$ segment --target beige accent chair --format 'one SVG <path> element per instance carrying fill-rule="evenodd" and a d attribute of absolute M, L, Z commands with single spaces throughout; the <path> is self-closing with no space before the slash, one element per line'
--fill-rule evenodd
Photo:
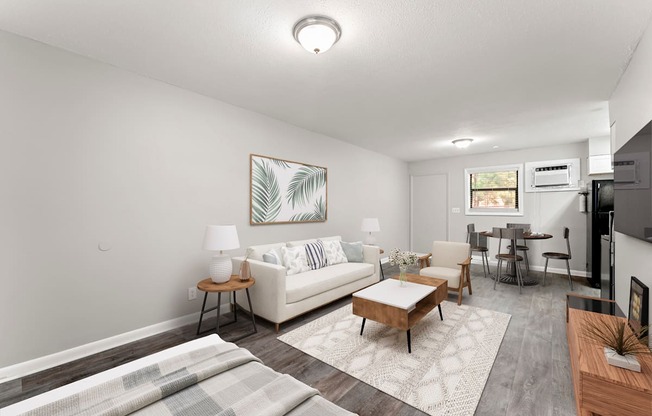
<path fill-rule="evenodd" d="M 470 244 L 465 243 L 442 241 L 434 241 L 433 244 L 432 252 L 420 257 L 419 260 L 420 268 L 420 275 L 436 278 L 445 279 L 448 281 L 448 289 L 457 291 L 458 295 L 457 305 L 461 305 L 463 288 L 468 287 L 469 295 L 472 295 L 472 289 L 470 275 Z"/>

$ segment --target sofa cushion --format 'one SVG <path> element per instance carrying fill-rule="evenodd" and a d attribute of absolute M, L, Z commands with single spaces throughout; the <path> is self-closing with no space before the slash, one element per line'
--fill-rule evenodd
<path fill-rule="evenodd" d="M 448 288 L 459 288 L 461 269 L 460 265 L 459 267 L 455 269 L 444 267 L 427 267 L 420 270 L 420 275 L 448 280 Z"/>
<path fill-rule="evenodd" d="M 281 248 L 283 255 L 283 262 L 287 270 L 287 275 L 293 275 L 298 273 L 302 273 L 310 270 L 307 261 L 305 247 L 303 246 L 296 247 L 283 247 Z"/>
<path fill-rule="evenodd" d="M 347 258 L 342 248 L 342 246 L 338 240 L 322 240 L 322 241 L 328 262 L 329 265 L 334 265 L 348 262 Z"/>
<path fill-rule="evenodd" d="M 250 246 L 249 248 L 251 251 L 248 258 L 260 261 L 264 261 L 263 254 L 268 252 L 274 249 L 279 249 L 280 254 L 280 248 L 285 246 L 285 243 L 277 243 L 273 244 L 269 244 Z"/>
<path fill-rule="evenodd" d="M 328 264 L 326 255 L 324 249 L 323 243 L 319 240 L 314 243 L 310 243 L 305 245 L 306 255 L 310 269 L 313 270 L 319 269 L 327 266 Z"/>
<path fill-rule="evenodd" d="M 309 243 L 314 243 L 318 240 L 316 238 L 314 239 L 303 240 L 299 240 L 291 241 L 287 242 L 287 247 L 291 247 L 302 246 Z M 335 240 L 340 241 L 342 237 L 338 236 L 333 236 L 329 237 L 319 238 L 319 240 L 326 241 L 331 240 Z"/>
<path fill-rule="evenodd" d="M 279 247 L 280 248 L 273 249 L 263 254 L 263 261 L 267 263 L 279 265 L 283 266 L 284 264 L 283 260 L 283 256 L 281 248 Z"/>
<path fill-rule="evenodd" d="M 348 262 L 355 262 L 360 263 L 364 261 L 363 255 L 363 251 L 362 242 L 354 242 L 350 243 L 341 241 L 341 245 L 343 250 L 347 258 Z"/>
<path fill-rule="evenodd" d="M 366 263 L 343 263 L 315 270 L 308 271 L 303 273 L 287 276 L 286 281 L 286 303 L 294 303 L 330 290 L 374 274 L 374 265 Z"/>

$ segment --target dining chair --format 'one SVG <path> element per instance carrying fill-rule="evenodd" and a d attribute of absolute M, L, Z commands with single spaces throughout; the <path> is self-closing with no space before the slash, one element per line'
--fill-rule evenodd
<path fill-rule="evenodd" d="M 461 306 L 463 288 L 468 287 L 469 295 L 472 295 L 472 291 L 469 267 L 471 259 L 469 250 L 470 246 L 468 243 L 441 241 L 433 241 L 432 252 L 422 256 L 423 261 L 420 261 L 421 268 L 419 274 L 423 276 L 444 279 L 448 280 L 448 290 L 455 290 L 458 294 L 458 299 L 457 304 Z"/>
<path fill-rule="evenodd" d="M 498 254 L 496 254 L 496 259 L 498 260 L 497 273 L 494 283 L 494 290 L 496 289 L 496 285 L 500 280 L 503 261 L 513 265 L 519 287 L 519 293 L 522 293 L 523 279 L 522 273 L 520 265 L 524 258 L 511 249 L 509 253 L 501 253 L 501 251 L 503 240 L 508 240 L 510 245 L 516 247 L 516 241 L 519 239 L 523 239 L 523 229 L 519 228 L 494 228 L 492 233 L 494 236 L 499 235 L 499 239 Z"/>
<path fill-rule="evenodd" d="M 541 254 L 546 260 L 544 269 L 543 286 L 545 283 L 547 272 L 547 268 L 549 259 L 565 260 L 566 264 L 567 273 L 571 291 L 573 290 L 573 285 L 570 270 L 569 264 L 569 260 L 572 258 L 571 254 L 571 250 L 569 240 L 569 228 L 564 226 L 563 231 L 563 236 L 566 241 L 567 249 L 567 253 L 551 252 L 545 252 Z"/>
<path fill-rule="evenodd" d="M 527 272 L 529 272 L 529 260 L 528 256 L 529 248 L 525 239 L 521 239 L 516 241 L 516 252 L 522 252 L 525 262 Z M 522 229 L 525 232 L 523 233 L 530 232 L 531 224 L 519 223 L 507 223 L 505 227 L 510 228 Z M 511 249 L 509 246 L 506 248 Z"/>
<path fill-rule="evenodd" d="M 487 237 L 475 231 L 475 225 L 472 223 L 467 225 L 467 240 L 466 242 L 470 244 L 470 255 L 472 256 L 473 252 L 480 252 L 483 268 L 484 277 L 486 278 L 488 272 L 490 275 L 488 256 L 488 250 Z"/>

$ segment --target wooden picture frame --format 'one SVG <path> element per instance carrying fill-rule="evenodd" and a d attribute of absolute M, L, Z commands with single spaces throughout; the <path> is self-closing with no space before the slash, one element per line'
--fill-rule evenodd
<path fill-rule="evenodd" d="M 327 168 L 303 163 L 254 154 L 250 154 L 250 225 L 256 225 L 323 222 L 327 221 Z"/>
<path fill-rule="evenodd" d="M 649 288 L 634 276 L 631 275 L 629 304 L 628 311 L 628 320 L 630 325 L 635 332 L 638 332 L 643 327 L 648 325 L 649 299 Z"/>

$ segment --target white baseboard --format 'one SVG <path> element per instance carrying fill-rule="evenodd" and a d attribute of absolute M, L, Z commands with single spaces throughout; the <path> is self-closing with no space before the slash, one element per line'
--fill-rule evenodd
<path fill-rule="evenodd" d="M 567 275 L 567 271 L 565 267 L 560 268 L 552 267 L 548 266 L 548 273 L 551 273 Z M 588 277 L 588 272 L 584 271 L 575 270 L 571 269 L 571 275 L 574 276 L 584 277 Z M 544 266 L 530 264 L 530 270 L 544 272 Z M 482 265 L 482 261 L 480 257 L 472 258 L 472 264 Z M 489 261 L 491 267 L 497 267 L 497 263 L 494 259 Z M 561 265 L 566 263 L 560 262 Z"/>
<path fill-rule="evenodd" d="M 199 312 L 177 318 L 131 331 L 52 354 L 2 368 L 0 368 L 0 384 L 14 379 L 19 378 L 97 353 L 131 342 L 167 331 L 191 324 L 197 324 L 199 316 Z M 229 303 L 221 306 L 221 313 L 225 313 L 229 312 Z M 212 317 L 215 312 L 209 312 Z"/>

